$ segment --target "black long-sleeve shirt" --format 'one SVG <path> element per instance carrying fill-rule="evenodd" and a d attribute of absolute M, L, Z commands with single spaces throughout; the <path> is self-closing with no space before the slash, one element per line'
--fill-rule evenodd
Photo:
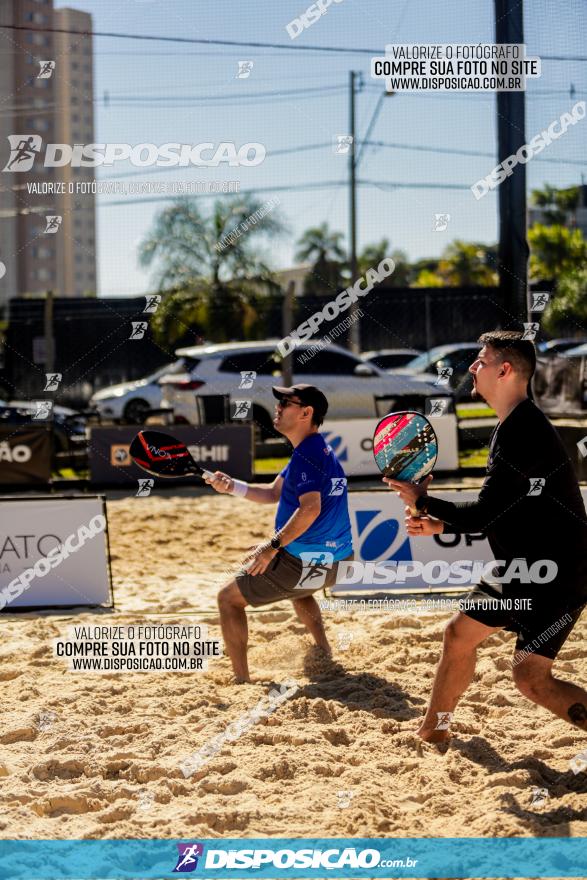
<path fill-rule="evenodd" d="M 546 416 L 529 398 L 515 407 L 503 422 L 498 425 L 492 435 L 485 479 L 477 502 L 455 503 L 429 496 L 427 510 L 430 515 L 443 521 L 447 532 L 485 533 L 495 558 L 508 564 L 514 559 L 525 558 L 528 566 L 540 559 L 554 560 L 558 567 L 558 576 L 553 583 L 567 591 L 587 596 L 587 515 L 573 466 L 556 431 Z M 536 480 L 545 480 L 542 488 Z"/>

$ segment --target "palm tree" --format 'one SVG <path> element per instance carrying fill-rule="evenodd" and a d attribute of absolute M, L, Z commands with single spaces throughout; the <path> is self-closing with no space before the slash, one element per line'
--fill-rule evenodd
<path fill-rule="evenodd" d="M 546 183 L 542 189 L 537 189 L 532 191 L 531 198 L 531 202 L 534 206 L 544 208 L 544 220 L 546 224 L 565 224 L 569 214 L 575 211 L 579 204 L 579 186 L 574 186 L 564 189 L 558 189 Z"/>
<path fill-rule="evenodd" d="M 307 229 L 297 242 L 297 250 L 294 258 L 300 262 L 311 262 L 312 270 L 306 278 L 304 284 L 305 293 L 317 293 L 321 295 L 335 295 L 337 291 L 343 284 L 343 273 L 346 263 L 346 256 L 342 243 L 344 237 L 342 233 L 329 230 L 328 224 L 324 222 L 320 226 Z"/>
<path fill-rule="evenodd" d="M 494 249 L 482 244 L 464 242 L 460 240 L 456 240 L 446 247 L 439 262 L 438 269 L 439 274 L 444 278 L 447 286 L 492 286 L 497 284 L 497 273 L 490 267 L 493 262 L 492 256 Z"/>
<path fill-rule="evenodd" d="M 139 261 L 142 266 L 155 268 L 154 280 L 157 289 L 166 293 L 162 306 L 152 318 L 155 333 L 172 343 L 181 338 L 194 327 L 206 330 L 208 336 L 219 341 L 234 338 L 250 326 L 255 316 L 252 302 L 259 293 L 255 281 L 271 282 L 271 272 L 258 244 L 261 239 L 272 239 L 286 231 L 285 224 L 270 202 L 263 203 L 250 193 L 216 200 L 210 213 L 204 213 L 195 199 L 181 198 L 157 214 L 151 231 L 139 246 Z"/>

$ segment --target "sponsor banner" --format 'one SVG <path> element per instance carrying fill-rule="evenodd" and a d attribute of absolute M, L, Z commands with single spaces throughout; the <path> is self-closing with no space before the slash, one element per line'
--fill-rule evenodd
<path fill-rule="evenodd" d="M 99 496 L 70 498 L 62 497 L 15 499 L 3 498 L 0 503 L 0 608 L 11 610 L 15 608 L 32 607 L 76 606 L 110 604 L 110 578 L 109 557 L 106 533 L 106 512 L 103 498 Z"/>
<path fill-rule="evenodd" d="M 321 430 L 324 439 L 333 449 L 342 465 L 347 476 L 379 476 L 380 472 L 375 462 L 373 454 L 373 433 L 376 422 L 372 419 L 354 419 L 345 421 L 326 420 Z M 450 414 L 432 418 L 431 422 L 438 438 L 438 457 L 435 471 L 458 470 L 458 438 L 456 417 Z"/>
<path fill-rule="evenodd" d="M 0 840 L 0 880 L 28 880 L 32 863 L 36 880 L 98 880 L 136 878 L 169 878 L 186 875 L 214 878 L 326 878 L 440 878 L 482 876 L 488 878 L 512 878 L 524 876 L 531 864 L 533 877 L 584 877 L 584 867 L 587 862 L 587 838 L 539 838 L 470 838 L 359 838 L 309 839 L 293 838 L 182 840 Z"/>
<path fill-rule="evenodd" d="M 251 425 L 174 426 L 165 432 L 185 443 L 195 460 L 209 470 L 223 470 L 240 480 L 251 480 L 253 472 L 253 429 Z M 90 432 L 89 448 L 90 480 L 96 484 L 123 483 L 130 487 L 138 485 L 138 481 L 145 478 L 146 473 L 133 463 L 129 455 L 129 446 L 140 428 L 130 426 L 126 427 L 91 427 Z M 157 486 L 177 484 L 178 480 L 152 478 Z"/>
<path fill-rule="evenodd" d="M 49 429 L 43 426 L 21 427 L 3 424 L 0 428 L 0 484 L 33 484 L 48 483 L 51 475 L 51 437 Z"/>
<path fill-rule="evenodd" d="M 355 559 L 365 562 L 380 562 L 394 561 L 398 563 L 444 561 L 450 564 L 462 560 L 471 560 L 489 563 L 494 557 L 487 540 L 477 533 L 445 534 L 417 538 L 408 536 L 405 527 L 405 505 L 393 491 L 349 492 L 349 511 L 351 522 Z M 332 593 L 346 593 L 350 591 L 385 592 L 391 591 L 404 592 L 422 591 L 467 590 L 473 582 L 457 586 L 441 582 L 437 587 L 432 586 L 421 577 L 407 577 L 400 583 L 365 582 L 365 578 L 359 583 L 336 584 L 332 589 Z M 455 502 L 469 502 L 477 499 L 479 491 L 467 490 L 447 490 L 431 493 L 436 497 Z M 581 489 L 584 500 L 587 504 L 587 487 Z"/>

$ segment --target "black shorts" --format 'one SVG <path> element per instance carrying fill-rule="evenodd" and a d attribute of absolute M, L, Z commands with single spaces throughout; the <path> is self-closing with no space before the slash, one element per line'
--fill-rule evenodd
<path fill-rule="evenodd" d="M 552 591 L 549 598 L 542 596 L 512 595 L 504 596 L 489 585 L 482 582 L 461 601 L 461 611 L 473 619 L 489 627 L 498 627 L 517 634 L 516 652 L 535 653 L 554 660 L 568 637 L 587 603 L 585 599 L 572 594 L 565 599 L 562 586 L 548 585 Z"/>
<path fill-rule="evenodd" d="M 241 569 L 234 576 L 240 591 L 247 603 L 254 607 L 260 606 L 288 599 L 293 600 L 311 595 L 317 591 L 335 585 L 338 571 L 338 563 L 334 562 L 329 566 L 304 566 L 302 560 L 281 548 L 262 575 L 252 575 Z M 345 559 L 353 559 L 352 554 Z"/>

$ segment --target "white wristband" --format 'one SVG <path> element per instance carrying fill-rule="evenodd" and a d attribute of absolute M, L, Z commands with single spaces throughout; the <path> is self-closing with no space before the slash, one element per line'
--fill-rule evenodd
<path fill-rule="evenodd" d="M 246 496 L 248 489 L 248 485 L 246 482 L 235 479 L 233 479 L 233 488 L 231 494 L 234 496 Z"/>

